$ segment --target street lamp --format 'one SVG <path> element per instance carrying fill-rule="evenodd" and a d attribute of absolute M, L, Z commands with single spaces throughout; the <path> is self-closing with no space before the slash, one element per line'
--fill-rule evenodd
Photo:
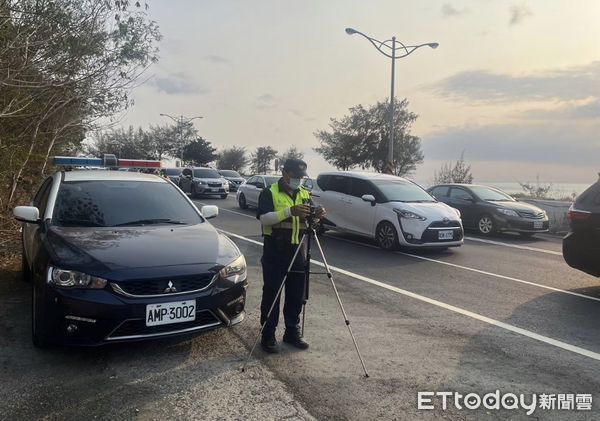
<path fill-rule="evenodd" d="M 377 50 L 385 56 L 391 59 L 391 92 L 390 99 L 389 122 L 390 140 L 388 150 L 388 159 L 387 170 L 390 174 L 394 173 L 394 157 L 393 153 L 394 135 L 394 94 L 395 72 L 395 60 L 406 57 L 419 48 L 426 46 L 435 49 L 440 45 L 437 43 L 428 43 L 417 45 L 406 46 L 401 42 L 396 40 L 395 36 L 385 41 L 380 41 L 366 35 L 358 30 L 351 28 L 346 28 L 345 32 L 349 35 L 359 34 L 368 40 Z"/>
<path fill-rule="evenodd" d="M 171 119 L 177 123 L 180 133 L 181 155 L 181 166 L 183 166 L 183 155 L 184 147 L 183 142 L 184 144 L 183 133 L 183 124 L 188 123 L 196 119 L 202 119 L 204 116 L 186 117 L 182 115 L 177 118 L 165 113 L 160 113 L 160 116 L 167 117 Z"/>

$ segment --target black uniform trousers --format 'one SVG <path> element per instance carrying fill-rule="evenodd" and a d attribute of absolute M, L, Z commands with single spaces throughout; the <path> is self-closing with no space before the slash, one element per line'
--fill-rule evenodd
<path fill-rule="evenodd" d="M 261 324 L 265 322 L 269 310 L 283 281 L 298 245 L 291 244 L 291 230 L 273 230 L 273 234 L 264 236 L 263 255 L 261 261 L 263 272 L 263 290 L 261 306 Z M 293 332 L 298 332 L 300 327 L 300 315 L 304 298 L 304 289 L 305 277 L 304 272 L 306 260 L 306 248 L 304 243 L 285 282 L 285 298 L 283 311 L 286 331 Z M 278 324 L 280 303 L 278 298 L 263 331 L 264 336 L 273 336 Z"/>

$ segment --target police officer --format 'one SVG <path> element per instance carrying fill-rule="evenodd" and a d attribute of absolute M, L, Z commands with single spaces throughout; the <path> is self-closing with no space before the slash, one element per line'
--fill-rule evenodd
<path fill-rule="evenodd" d="M 261 222 L 264 239 L 262 263 L 264 285 L 261 306 L 261 324 L 266 321 L 261 340 L 262 349 L 270 353 L 277 353 L 279 350 L 275 335 L 279 317 L 279 299 L 278 299 L 268 320 L 266 318 L 305 230 L 304 220 L 309 214 L 310 193 L 300 185 L 302 178 L 307 176 L 307 164 L 299 159 L 287 159 L 283 165 L 282 176 L 278 181 L 262 191 L 259 198 L 257 217 Z M 310 346 L 300 336 L 299 324 L 304 295 L 304 268 L 306 260 L 305 245 L 299 253 L 285 284 L 285 299 L 283 311 L 285 323 L 285 330 L 283 341 L 299 349 L 306 349 Z M 320 210 L 318 217 L 324 216 L 324 210 Z"/>

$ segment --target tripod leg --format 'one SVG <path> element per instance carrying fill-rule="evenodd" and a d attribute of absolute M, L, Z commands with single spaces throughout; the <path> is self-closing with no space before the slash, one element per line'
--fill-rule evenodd
<path fill-rule="evenodd" d="M 298 246 L 296 251 L 293 256 L 287 271 L 283 279 L 276 295 L 271 305 L 264 322 L 262 323 L 261 328 L 244 364 L 241 370 L 243 372 L 253 353 L 261 337 L 266 324 L 270 317 L 273 311 L 275 304 L 280 297 L 284 287 L 286 281 L 294 263 L 301 249 L 302 244 L 305 240 L 307 234 L 305 233 L 302 238 Z"/>
<path fill-rule="evenodd" d="M 345 311 L 331 272 L 319 240 L 315 234 L 314 238 L 321 255 L 326 272 L 329 279 L 333 288 L 334 292 L 338 302 L 346 324 L 361 364 L 365 374 L 365 377 L 369 377 L 369 375 L 364 362 L 361 354 L 356 340 L 351 328 L 349 320 Z"/>

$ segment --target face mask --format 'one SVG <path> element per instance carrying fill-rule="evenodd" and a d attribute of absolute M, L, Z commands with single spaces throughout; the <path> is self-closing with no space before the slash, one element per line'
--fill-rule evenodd
<path fill-rule="evenodd" d="M 290 178 L 290 180 L 288 184 L 291 189 L 294 190 L 298 189 L 299 188 L 301 183 L 301 179 L 299 178 Z"/>

